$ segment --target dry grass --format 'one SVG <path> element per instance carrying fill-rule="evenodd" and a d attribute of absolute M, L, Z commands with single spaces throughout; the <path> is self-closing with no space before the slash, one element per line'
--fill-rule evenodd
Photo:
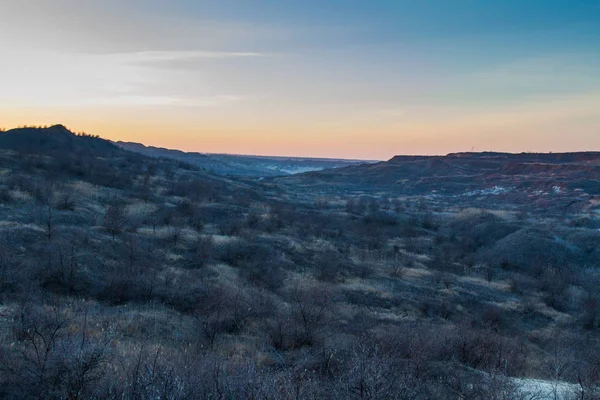
<path fill-rule="evenodd" d="M 91 199 L 98 199 L 103 191 L 100 187 L 84 181 L 76 181 L 71 183 L 71 187 L 75 192 L 78 195 L 82 198 Z"/>
<path fill-rule="evenodd" d="M 154 204 L 142 202 L 142 201 L 127 205 L 125 208 L 125 217 L 137 220 L 142 220 L 150 215 L 159 208 Z"/>

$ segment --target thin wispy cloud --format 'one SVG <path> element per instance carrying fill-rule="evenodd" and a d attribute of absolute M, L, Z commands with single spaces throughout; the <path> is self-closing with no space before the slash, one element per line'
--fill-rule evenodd
<path fill-rule="evenodd" d="M 206 72 L 201 63 L 189 71 L 175 71 L 166 63 L 175 61 L 217 59 L 223 60 L 262 57 L 262 53 L 244 52 L 169 51 L 147 51 L 126 53 L 94 54 L 67 53 L 44 51 L 24 53 L 19 51 L 5 53 L 17 59 L 25 61 L 28 66 L 22 80 L 17 78 L 22 72 L 19 66 L 13 63 L 0 63 L 0 80 L 3 90 L 0 94 L 0 104 L 8 104 L 19 107 L 105 107 L 109 106 L 134 107 L 142 106 L 199 107 L 218 107 L 241 101 L 250 95 L 231 92 L 229 88 L 223 89 L 203 77 Z"/>
<path fill-rule="evenodd" d="M 83 53 L 83 57 L 88 57 L 102 61 L 107 60 L 117 63 L 160 65 L 171 62 L 185 61 L 220 60 L 254 58 L 272 56 L 274 55 L 270 54 L 257 52 L 210 51 L 196 50 L 188 50 L 184 51 L 178 50 L 163 50 L 161 51 L 147 51 L 121 52 L 87 55 Z"/>
<path fill-rule="evenodd" d="M 234 58 L 259 57 L 263 57 L 268 55 L 264 53 L 252 52 L 231 52 L 223 51 L 219 52 L 215 51 L 199 51 L 144 51 L 128 53 L 118 53 L 114 56 L 119 56 L 136 61 L 155 61 L 168 60 L 213 58 L 219 59 Z"/>
<path fill-rule="evenodd" d="M 116 96 L 92 98 L 88 99 L 84 99 L 80 102 L 69 105 L 74 107 L 81 106 L 130 106 L 134 107 L 141 106 L 189 107 L 218 107 L 243 100 L 244 96 L 230 95 L 221 95 L 201 97 L 191 97 L 187 98 L 183 97 L 168 96 L 138 95 L 116 95 Z"/>

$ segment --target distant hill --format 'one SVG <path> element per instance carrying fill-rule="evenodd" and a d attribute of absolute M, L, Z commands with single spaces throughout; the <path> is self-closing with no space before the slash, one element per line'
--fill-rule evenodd
<path fill-rule="evenodd" d="M 27 154 L 50 154 L 63 153 L 71 155 L 75 154 L 85 156 L 106 157 L 110 157 L 125 153 L 122 149 L 107 140 L 102 139 L 98 137 L 84 134 L 79 135 L 75 134 L 62 125 L 55 125 L 47 128 L 35 127 L 28 127 L 13 129 L 0 134 L 0 148 Z"/>
<path fill-rule="evenodd" d="M 368 163 L 373 163 L 374 161 L 337 159 L 319 158 L 291 157 L 260 156 L 244 155 L 216 154 L 191 152 L 148 146 L 139 143 L 125 142 L 120 141 L 115 144 L 128 150 L 153 157 L 165 157 L 186 162 L 221 175 L 232 175 L 252 177 L 263 177 L 291 175 L 301 173 Z"/>
<path fill-rule="evenodd" d="M 452 159 L 481 160 L 491 160 L 500 161 L 507 160 L 523 162 L 554 163 L 597 161 L 600 160 L 600 152 L 578 152 L 556 153 L 530 153 L 526 152 L 522 153 L 492 152 L 460 152 L 458 153 L 450 153 L 445 156 L 414 156 L 398 155 L 389 160 L 389 162 L 401 162 L 413 160 L 422 160 L 436 158 Z"/>
<path fill-rule="evenodd" d="M 371 192 L 387 191 L 397 194 L 432 194 L 458 196 L 463 195 L 467 196 L 483 194 L 496 195 L 516 191 L 527 193 L 547 193 L 567 190 L 587 193 L 593 195 L 600 194 L 600 152 L 548 153 L 522 153 L 518 154 L 489 152 L 481 153 L 456 153 L 443 156 L 396 156 L 388 161 L 368 165 L 352 166 L 340 169 L 306 173 L 292 177 L 280 178 L 279 182 L 329 191 L 344 190 Z"/>

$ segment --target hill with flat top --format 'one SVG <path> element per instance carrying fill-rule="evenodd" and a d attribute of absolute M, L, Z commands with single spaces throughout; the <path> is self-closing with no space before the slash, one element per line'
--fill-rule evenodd
<path fill-rule="evenodd" d="M 519 154 L 486 152 L 482 153 L 456 153 L 443 156 L 396 156 L 388 161 L 374 164 L 351 166 L 334 170 L 317 171 L 288 177 L 274 178 L 274 182 L 298 193 L 311 193 L 323 195 L 372 195 L 392 197 L 397 196 L 422 196 L 445 203 L 460 203 L 478 207 L 486 207 L 493 204 L 508 208 L 527 206 L 552 208 L 557 210 L 584 209 L 595 203 L 600 195 L 600 152 L 560 153 L 523 153 Z"/>

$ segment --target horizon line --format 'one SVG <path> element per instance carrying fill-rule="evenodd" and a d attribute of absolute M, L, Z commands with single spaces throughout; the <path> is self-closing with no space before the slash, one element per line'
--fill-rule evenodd
<path fill-rule="evenodd" d="M 596 150 L 554 151 L 534 151 L 530 150 L 514 151 L 485 150 L 477 151 L 473 150 L 463 151 L 454 151 L 446 153 L 424 154 L 418 154 L 398 153 L 387 159 L 330 157 L 330 156 L 321 157 L 310 155 L 261 154 L 243 153 L 211 152 L 205 152 L 194 150 L 190 151 L 179 148 L 174 148 L 151 145 L 139 142 L 109 139 L 97 134 L 91 134 L 85 131 L 77 132 L 71 129 L 67 125 L 60 123 L 55 124 L 41 125 L 19 125 L 13 128 L 6 128 L 0 127 L 0 134 L 19 129 L 47 129 L 55 127 L 62 127 L 74 134 L 83 134 L 95 136 L 108 141 L 116 145 L 119 143 L 125 143 L 141 145 L 147 148 L 152 148 L 173 151 L 179 151 L 187 154 L 216 155 L 250 157 L 293 158 L 327 160 L 361 161 L 372 162 L 385 162 L 397 157 L 442 157 L 461 154 L 484 154 L 489 153 L 519 155 L 520 154 L 537 154 L 541 155 L 558 154 L 569 154 L 600 153 L 600 149 Z"/>

